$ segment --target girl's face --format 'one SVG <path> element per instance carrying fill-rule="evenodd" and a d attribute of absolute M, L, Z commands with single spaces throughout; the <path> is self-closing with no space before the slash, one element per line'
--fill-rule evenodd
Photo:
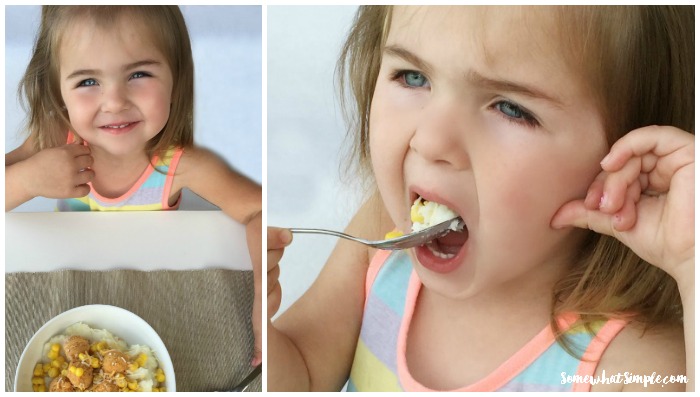
<path fill-rule="evenodd" d="M 561 274 L 583 237 L 580 231 L 551 229 L 550 220 L 563 204 L 575 198 L 584 197 L 589 185 L 600 169 L 599 162 L 607 151 L 601 117 L 583 84 L 572 74 L 552 43 L 556 36 L 546 10 L 531 11 L 510 7 L 487 9 L 471 7 L 395 7 L 373 98 L 370 116 L 370 149 L 373 168 L 382 197 L 395 224 L 405 232 L 411 231 L 410 206 L 417 196 L 446 205 L 456 211 L 465 221 L 467 232 L 447 235 L 436 249 L 439 255 L 424 246 L 411 251 L 420 278 L 430 290 L 452 298 L 468 297 L 484 291 L 507 293 L 525 285 L 538 289 L 551 285 Z"/>
<path fill-rule="evenodd" d="M 165 57 L 149 39 L 146 29 L 124 15 L 109 29 L 103 28 L 88 20 L 80 20 L 70 26 L 63 37 L 60 48 L 60 84 L 62 97 L 75 132 L 92 146 L 118 156 L 137 153 L 144 150 L 146 143 L 163 129 L 169 117 L 173 80 L 172 74 Z"/>

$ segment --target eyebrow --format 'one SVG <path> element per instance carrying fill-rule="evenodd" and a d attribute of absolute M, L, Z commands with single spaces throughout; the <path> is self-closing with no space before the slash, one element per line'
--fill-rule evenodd
<path fill-rule="evenodd" d="M 158 65 L 162 64 L 155 60 L 147 59 L 128 64 L 123 66 L 122 70 L 126 71 L 132 69 L 144 66 Z M 95 75 L 99 74 L 99 71 L 95 69 L 80 69 L 73 72 L 66 77 L 67 80 L 82 76 L 91 75 Z"/>
<path fill-rule="evenodd" d="M 471 84 L 492 90 L 516 93 L 548 101 L 558 106 L 563 106 L 563 102 L 557 97 L 546 93 L 533 87 L 524 84 L 506 80 L 494 79 L 484 76 L 471 69 L 466 75 L 466 80 Z M 419 69 L 424 71 L 430 74 L 433 69 L 431 65 L 417 55 L 406 49 L 395 45 L 388 45 L 383 49 L 386 54 L 400 58 L 414 65 Z"/>

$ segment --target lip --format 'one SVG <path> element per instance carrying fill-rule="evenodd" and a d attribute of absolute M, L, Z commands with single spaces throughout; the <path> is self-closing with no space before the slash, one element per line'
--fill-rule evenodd
<path fill-rule="evenodd" d="M 432 254 L 428 247 L 424 246 L 415 247 L 414 250 L 417 260 L 420 264 L 422 266 L 428 270 L 438 273 L 445 274 L 450 273 L 458 269 L 461 265 L 465 256 L 467 255 L 468 247 L 468 241 L 463 245 L 458 254 L 451 258 L 445 259 L 438 257 Z"/>
<path fill-rule="evenodd" d="M 415 247 L 414 250 L 416 258 L 419 264 L 430 271 L 443 274 L 451 273 L 459 268 L 463 262 L 468 252 L 468 248 L 471 237 L 470 236 L 457 254 L 451 258 L 441 258 L 434 255 L 431 252 L 426 246 Z M 466 219 L 462 211 L 454 204 L 435 193 L 428 191 L 416 186 L 411 186 L 409 192 L 409 198 L 412 203 L 419 197 L 429 201 L 444 205 L 456 212 L 467 224 Z"/>
<path fill-rule="evenodd" d="M 140 122 L 138 121 L 125 121 L 121 122 L 116 122 L 103 125 L 99 127 L 100 130 L 108 134 L 113 135 L 122 135 L 127 133 L 133 130 Z M 112 128 L 116 126 L 125 126 L 121 128 Z"/>

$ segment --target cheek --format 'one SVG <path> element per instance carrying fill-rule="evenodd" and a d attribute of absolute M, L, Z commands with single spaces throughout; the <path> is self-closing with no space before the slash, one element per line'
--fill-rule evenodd
<path fill-rule="evenodd" d="M 375 95 L 370 114 L 370 135 L 369 139 L 371 162 L 374 175 L 385 206 L 395 224 L 400 225 L 407 219 L 408 214 L 405 210 L 405 191 L 403 169 L 405 156 L 408 149 L 408 141 L 410 137 L 410 129 L 402 119 L 397 117 L 398 113 Z"/>

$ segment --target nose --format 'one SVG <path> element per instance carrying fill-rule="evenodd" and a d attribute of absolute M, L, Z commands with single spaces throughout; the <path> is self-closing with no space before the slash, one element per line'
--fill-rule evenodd
<path fill-rule="evenodd" d="M 469 167 L 469 157 L 466 146 L 467 130 L 466 125 L 466 116 L 463 108 L 453 101 L 446 99 L 439 100 L 433 98 L 421 111 L 418 124 L 409 144 L 410 148 L 426 160 L 432 162 L 448 164 L 457 169 L 463 169 Z"/>
<path fill-rule="evenodd" d="M 108 113 L 118 113 L 129 108 L 130 104 L 125 86 L 118 84 L 113 84 L 103 88 L 102 95 L 102 102 L 101 111 Z"/>

